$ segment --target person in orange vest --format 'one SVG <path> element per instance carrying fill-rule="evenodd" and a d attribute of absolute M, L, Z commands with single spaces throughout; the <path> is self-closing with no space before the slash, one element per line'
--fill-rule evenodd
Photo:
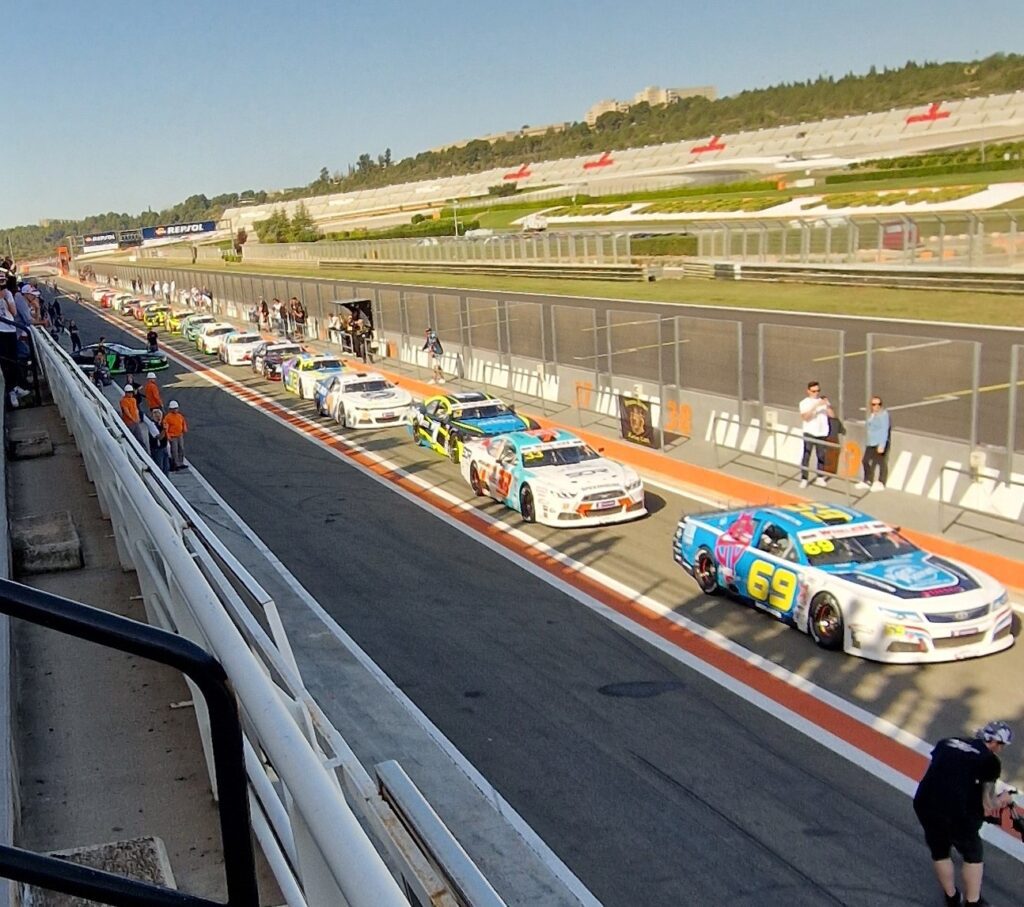
<path fill-rule="evenodd" d="M 168 411 L 163 421 L 170 447 L 170 455 L 171 461 L 170 470 L 175 471 L 188 468 L 184 461 L 184 434 L 188 431 L 187 422 L 176 400 L 170 400 L 168 407 Z"/>
<path fill-rule="evenodd" d="M 119 405 L 122 418 L 128 428 L 144 448 L 148 449 L 148 434 L 142 423 L 134 386 L 127 383 L 124 388 L 124 392 Z"/>
<path fill-rule="evenodd" d="M 151 410 L 163 408 L 159 387 L 156 381 L 156 377 L 155 373 L 151 372 L 147 374 L 147 381 L 143 389 L 147 407 Z"/>

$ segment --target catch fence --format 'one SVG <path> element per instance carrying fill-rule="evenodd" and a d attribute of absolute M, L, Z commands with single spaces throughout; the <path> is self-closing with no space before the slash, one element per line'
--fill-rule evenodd
<path fill-rule="evenodd" d="M 809 380 L 819 381 L 841 419 L 855 423 L 865 418 L 870 394 L 882 395 L 897 430 L 994 448 L 1024 451 L 1024 398 L 1024 346 L 983 348 L 980 342 L 916 334 L 858 333 L 765 321 L 755 325 L 732 319 L 669 314 L 665 307 L 562 297 L 557 304 L 471 290 L 434 291 L 313 278 L 247 275 L 108 264 L 100 279 L 116 276 L 123 287 L 134 277 L 207 287 L 212 294 L 214 312 L 245 319 L 258 300 L 301 298 L 308 312 L 308 337 L 337 342 L 327 329 L 338 300 L 370 299 L 379 349 L 427 379 L 431 373 L 427 353 L 422 350 L 426 328 L 435 329 L 445 349 L 445 371 L 550 414 L 575 409 L 581 422 L 617 418 L 617 394 L 638 395 L 654 402 L 653 415 L 660 439 L 703 433 L 706 426 L 689 423 L 685 412 L 729 411 L 760 419 L 766 407 L 778 411 L 781 420 L 798 427 L 797 407 Z"/>

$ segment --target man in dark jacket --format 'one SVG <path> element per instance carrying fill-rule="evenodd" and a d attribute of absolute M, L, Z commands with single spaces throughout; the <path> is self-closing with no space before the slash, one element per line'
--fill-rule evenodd
<path fill-rule="evenodd" d="M 979 730 L 973 738 L 950 737 L 939 741 L 932 752 L 930 765 L 919 785 L 914 800 L 914 808 L 925 834 L 925 839 L 931 853 L 935 872 L 950 907 L 960 907 L 961 895 L 955 884 L 955 874 L 950 850 L 955 847 L 963 858 L 964 905 L 985 904 L 980 895 L 983 875 L 983 849 L 979 834 L 985 812 L 1004 808 L 1010 801 L 1009 793 L 995 794 L 995 784 L 1002 770 L 998 755 L 1012 740 L 1012 730 L 1005 721 L 992 721 Z"/>

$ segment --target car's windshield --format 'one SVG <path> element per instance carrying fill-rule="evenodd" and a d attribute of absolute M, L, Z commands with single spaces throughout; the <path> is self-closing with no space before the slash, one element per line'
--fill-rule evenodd
<path fill-rule="evenodd" d="M 379 380 L 370 380 L 346 385 L 346 392 L 362 393 L 388 390 L 391 386 L 389 382 L 380 378 Z"/>
<path fill-rule="evenodd" d="M 560 466 L 571 465 L 599 458 L 598 454 L 588 446 L 582 443 L 577 445 L 550 447 L 526 447 L 522 452 L 523 465 L 529 468 L 538 468 L 548 466 Z"/>
<path fill-rule="evenodd" d="M 343 367 L 341 361 L 334 359 L 324 359 L 314 361 L 309 367 L 314 369 L 327 370 L 339 369 Z"/>
<path fill-rule="evenodd" d="M 918 550 L 913 544 L 894 531 L 886 530 L 881 532 L 866 533 L 862 535 L 813 539 L 801 539 L 801 547 L 812 566 L 823 566 L 841 564 L 858 564 L 885 560 L 912 553 Z"/>
<path fill-rule="evenodd" d="M 219 335 L 229 333 L 235 329 L 231 327 L 220 327 L 218 328 L 214 328 L 207 332 L 207 336 L 214 335 Z"/>
<path fill-rule="evenodd" d="M 452 416 L 454 419 L 465 420 L 471 420 L 488 418 L 502 415 L 510 412 L 510 408 L 500 401 L 493 401 L 474 406 L 466 406 L 454 409 Z"/>

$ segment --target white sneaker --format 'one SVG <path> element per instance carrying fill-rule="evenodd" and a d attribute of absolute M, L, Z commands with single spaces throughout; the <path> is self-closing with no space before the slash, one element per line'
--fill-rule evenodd
<path fill-rule="evenodd" d="M 806 479 L 801 479 L 799 483 L 799 488 L 804 488 L 808 487 L 808 480 Z"/>
<path fill-rule="evenodd" d="M 31 391 L 21 387 L 15 387 L 12 392 L 12 393 L 16 394 L 19 398 L 30 395 Z"/>
<path fill-rule="evenodd" d="M 12 389 L 8 396 L 11 408 L 17 408 L 19 405 L 18 398 Z"/>
<path fill-rule="evenodd" d="M 879 481 L 876 481 L 872 484 L 871 489 L 873 491 L 880 491 L 885 490 L 884 484 Z"/>
<path fill-rule="evenodd" d="M 446 379 L 442 378 L 440 379 L 439 379 L 438 383 L 442 385 L 446 384 Z"/>
<path fill-rule="evenodd" d="M 868 490 L 872 487 L 869 484 L 863 481 L 860 481 L 855 484 L 854 488 L 861 491 Z"/>
<path fill-rule="evenodd" d="M 827 479 L 819 475 L 814 481 L 813 485 L 820 487 L 827 487 Z"/>

